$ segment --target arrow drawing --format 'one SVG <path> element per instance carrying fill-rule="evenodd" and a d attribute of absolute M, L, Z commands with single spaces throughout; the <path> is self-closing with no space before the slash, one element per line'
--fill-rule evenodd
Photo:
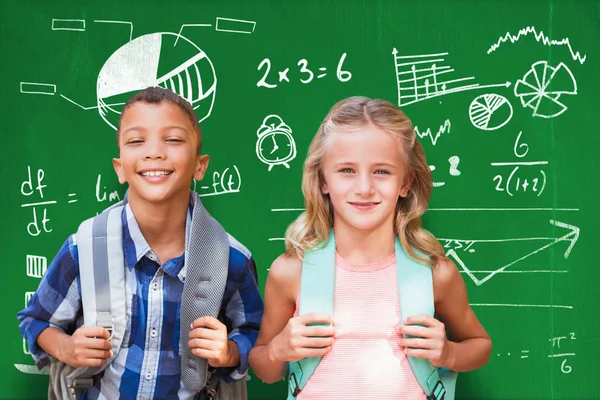
<path fill-rule="evenodd" d="M 475 275 L 476 271 L 470 270 L 460 258 L 454 249 L 449 250 L 447 253 L 447 257 L 452 257 L 459 266 L 478 287 L 489 280 L 497 274 L 503 272 L 508 268 L 552 246 L 557 243 L 564 241 L 568 241 L 571 243 L 563 255 L 565 259 L 569 257 L 571 251 L 579 237 L 580 230 L 578 227 L 561 222 L 560 221 L 550 220 L 550 224 L 563 228 L 568 229 L 568 233 L 558 238 L 550 238 L 551 242 L 515 260 L 491 272 L 482 279 L 478 279 Z M 507 239 L 503 240 L 475 240 L 470 242 L 485 242 L 512 241 L 516 239 Z M 540 238 L 525 238 L 524 240 L 536 240 Z"/>

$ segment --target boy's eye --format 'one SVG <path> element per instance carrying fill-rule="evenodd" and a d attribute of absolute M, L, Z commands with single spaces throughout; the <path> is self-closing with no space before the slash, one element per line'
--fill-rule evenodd
<path fill-rule="evenodd" d="M 133 139 L 129 139 L 126 143 L 127 144 L 136 144 L 143 143 L 143 140 L 138 138 L 131 138 Z"/>
<path fill-rule="evenodd" d="M 183 140 L 179 138 L 175 137 L 171 137 L 173 138 L 168 138 L 167 141 L 170 142 L 183 142 Z"/>

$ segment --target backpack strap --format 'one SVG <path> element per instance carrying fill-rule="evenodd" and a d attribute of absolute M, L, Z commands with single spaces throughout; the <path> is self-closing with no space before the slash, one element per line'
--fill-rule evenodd
<path fill-rule="evenodd" d="M 434 316 L 434 305 L 432 271 L 430 267 L 416 262 L 406 254 L 397 237 L 395 243 L 396 265 L 399 297 L 400 301 L 400 314 L 404 322 L 409 315 L 424 314 Z M 427 359 L 408 356 L 408 360 L 412 370 L 421 387 L 426 394 L 428 400 L 445 400 L 446 390 L 442 382 L 437 368 Z M 411 335 L 405 335 L 408 339 Z"/>
<path fill-rule="evenodd" d="M 299 316 L 314 312 L 326 314 L 333 317 L 334 307 L 335 272 L 335 241 L 332 229 L 329 238 L 325 246 L 310 252 L 305 252 L 302 267 L 300 294 L 300 305 Z M 293 399 L 300 393 L 316 369 L 322 357 L 309 357 L 288 364 L 289 380 L 289 398 Z"/>
<path fill-rule="evenodd" d="M 73 374 L 69 374 L 68 385 L 72 395 L 76 395 L 80 390 L 91 387 L 93 383 L 92 377 L 107 368 L 117 355 L 121 347 L 125 331 L 126 317 L 126 301 L 124 267 L 124 257 L 122 239 L 122 223 L 121 216 L 125 202 L 119 202 L 95 217 L 84 221 L 79 227 L 76 237 L 79 259 L 82 306 L 85 326 L 98 326 L 106 328 L 109 332 L 113 355 L 99 368 L 77 368 Z"/>
<path fill-rule="evenodd" d="M 223 228 L 204 208 L 197 193 L 192 192 L 194 205 L 189 239 L 186 244 L 185 261 L 185 279 L 181 303 L 180 331 L 181 378 L 187 389 L 198 392 L 204 388 L 208 379 L 208 364 L 206 359 L 198 357 L 192 354 L 187 342 L 192 322 L 202 316 L 209 316 L 218 317 L 221 306 L 229 268 L 229 240 L 227 234 Z"/>

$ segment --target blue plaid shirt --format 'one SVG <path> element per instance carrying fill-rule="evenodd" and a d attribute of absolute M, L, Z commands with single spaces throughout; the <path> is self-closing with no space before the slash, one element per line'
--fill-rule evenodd
<path fill-rule="evenodd" d="M 180 375 L 180 306 L 185 276 L 184 255 L 167 261 L 162 266 L 144 238 L 128 204 L 122 212 L 123 230 L 123 248 L 127 267 L 125 273 L 127 300 L 127 323 L 123 344 L 116 358 L 106 370 L 94 377 L 94 385 L 85 393 L 84 399 L 151 399 L 196 399 L 200 397 L 183 387 Z M 59 251 L 42 280 L 38 289 L 26 308 L 18 313 L 21 332 L 28 342 L 31 354 L 40 370 L 50 362 L 49 355 L 37 345 L 37 338 L 44 329 L 52 325 L 71 335 L 83 322 L 77 246 L 74 236 L 70 236 Z M 237 367 L 217 368 L 214 372 L 227 381 L 246 378 L 248 366 L 248 354 L 255 342 L 263 313 L 263 304 L 253 272 L 255 268 L 254 261 L 247 249 L 229 235 L 230 251 L 228 276 L 220 313 L 229 333 L 229 339 L 234 341 L 239 348 L 240 363 Z M 187 217 L 186 228 L 189 232 L 191 213 Z"/>

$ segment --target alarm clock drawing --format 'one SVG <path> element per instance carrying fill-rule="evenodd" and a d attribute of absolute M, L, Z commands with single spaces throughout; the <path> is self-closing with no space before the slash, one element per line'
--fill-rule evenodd
<path fill-rule="evenodd" d="M 291 128 L 277 115 L 270 115 L 265 117 L 262 124 L 257 132 L 258 138 L 256 144 L 256 153 L 260 161 L 268 165 L 268 172 L 276 165 L 282 165 L 289 169 L 289 162 L 296 157 L 296 147 Z"/>

